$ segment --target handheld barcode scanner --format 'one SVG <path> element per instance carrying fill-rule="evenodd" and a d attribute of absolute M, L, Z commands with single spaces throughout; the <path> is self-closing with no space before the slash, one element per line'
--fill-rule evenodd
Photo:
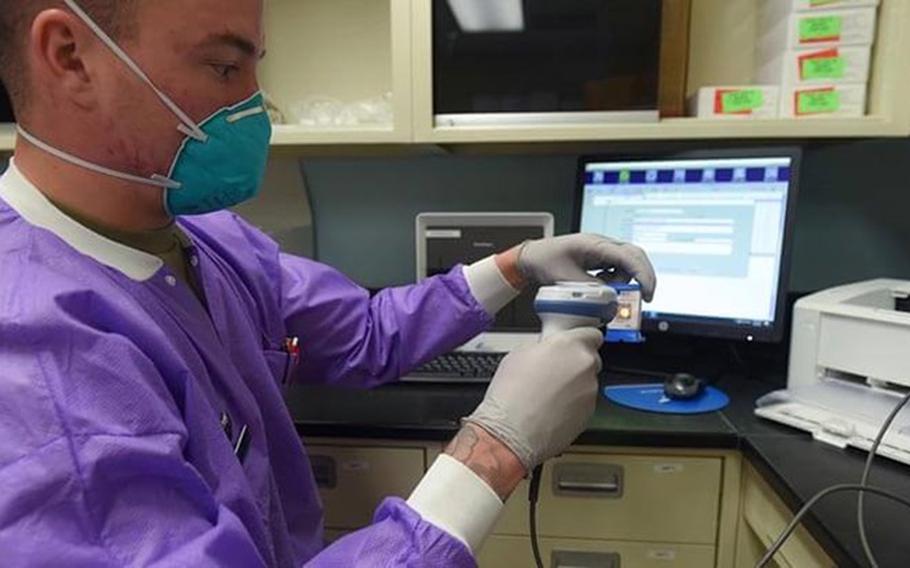
<path fill-rule="evenodd" d="M 535 309 L 542 322 L 542 338 L 564 331 L 582 327 L 607 327 L 606 342 L 643 342 L 640 331 L 642 310 L 641 308 L 642 298 L 640 286 L 636 284 L 613 285 L 585 282 L 563 282 L 555 285 L 540 288 L 535 301 Z"/>
<path fill-rule="evenodd" d="M 644 341 L 641 335 L 642 297 L 640 286 L 636 284 L 610 285 L 588 282 L 563 282 L 556 285 L 540 288 L 535 301 L 535 309 L 542 322 L 541 340 L 558 333 L 582 327 L 606 328 L 605 341 L 613 343 L 622 342 L 640 343 Z M 543 464 L 539 464 L 531 473 L 529 487 L 529 517 L 530 537 L 536 565 L 543 567 L 537 535 L 537 507 Z"/>

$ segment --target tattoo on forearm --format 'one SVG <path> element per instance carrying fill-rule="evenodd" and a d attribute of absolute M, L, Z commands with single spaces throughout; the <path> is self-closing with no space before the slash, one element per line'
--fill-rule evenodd
<path fill-rule="evenodd" d="M 474 426 L 470 425 L 466 425 L 456 436 L 449 445 L 447 452 L 459 461 L 468 462 L 475 450 L 479 441 L 479 438 Z"/>
<path fill-rule="evenodd" d="M 493 440 L 491 436 L 478 427 L 468 423 L 459 432 L 447 448 L 446 453 L 463 463 L 488 484 L 503 500 L 507 499 L 524 474 L 515 465 L 516 461 L 501 444 Z"/>

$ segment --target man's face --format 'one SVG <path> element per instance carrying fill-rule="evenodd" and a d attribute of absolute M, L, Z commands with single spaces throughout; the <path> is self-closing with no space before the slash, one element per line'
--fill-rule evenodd
<path fill-rule="evenodd" d="M 263 54 L 262 0 L 140 0 L 137 8 L 135 33 L 120 42 L 121 46 L 158 87 L 195 121 L 200 122 L 221 108 L 249 97 L 258 90 L 256 67 Z M 127 171 L 145 174 L 166 173 L 184 137 L 176 128 L 181 122 L 160 100 L 151 89 L 99 42 L 93 54 L 98 66 L 98 114 L 106 133 L 105 152 L 111 162 Z"/>

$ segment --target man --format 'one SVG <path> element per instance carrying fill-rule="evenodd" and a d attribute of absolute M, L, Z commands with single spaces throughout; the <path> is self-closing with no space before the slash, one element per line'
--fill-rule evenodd
<path fill-rule="evenodd" d="M 270 132 L 254 71 L 263 52 L 260 0 L 0 0 L 0 75 L 11 94 L 21 131 L 14 159 L 0 183 L 0 543 L 3 565 L 130 566 L 468 566 L 508 495 L 531 468 L 566 448 L 583 428 L 594 407 L 601 335 L 593 329 L 566 333 L 505 359 L 483 402 L 407 502 L 390 498 L 380 507 L 371 526 L 323 549 L 321 508 L 307 458 L 282 400 L 282 389 L 293 379 L 366 388 L 388 382 L 483 330 L 496 312 L 525 285 L 587 278 L 585 269 L 608 269 L 616 280 L 639 279 L 648 297 L 654 292 L 654 273 L 640 249 L 598 237 L 577 236 L 534 242 L 417 286 L 385 291 L 373 299 L 337 272 L 308 260 L 282 255 L 274 243 L 224 209 L 254 195 L 264 167 Z"/>

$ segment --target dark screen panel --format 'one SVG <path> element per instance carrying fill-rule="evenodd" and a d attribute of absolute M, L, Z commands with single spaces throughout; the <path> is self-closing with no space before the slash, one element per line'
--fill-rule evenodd
<path fill-rule="evenodd" d="M 524 27 L 519 31 L 464 31 L 448 0 L 434 0 L 434 93 L 436 114 L 512 112 L 609 111 L 653 110 L 657 108 L 658 98 L 662 0 L 523 0 Z"/>
<path fill-rule="evenodd" d="M 432 276 L 446 273 L 457 264 L 470 264 L 502 251 L 509 249 L 529 239 L 539 239 L 544 237 L 543 227 L 467 227 L 441 226 L 428 228 L 427 248 L 427 275 Z M 498 314 L 493 330 L 502 332 L 519 331 L 539 331 L 540 324 L 533 307 L 534 292 L 526 289 L 516 301 L 505 308 Z M 438 238 L 431 235 L 447 235 Z"/>
<path fill-rule="evenodd" d="M 0 123 L 10 123 L 14 122 L 12 107 L 6 91 L 0 83 Z"/>

